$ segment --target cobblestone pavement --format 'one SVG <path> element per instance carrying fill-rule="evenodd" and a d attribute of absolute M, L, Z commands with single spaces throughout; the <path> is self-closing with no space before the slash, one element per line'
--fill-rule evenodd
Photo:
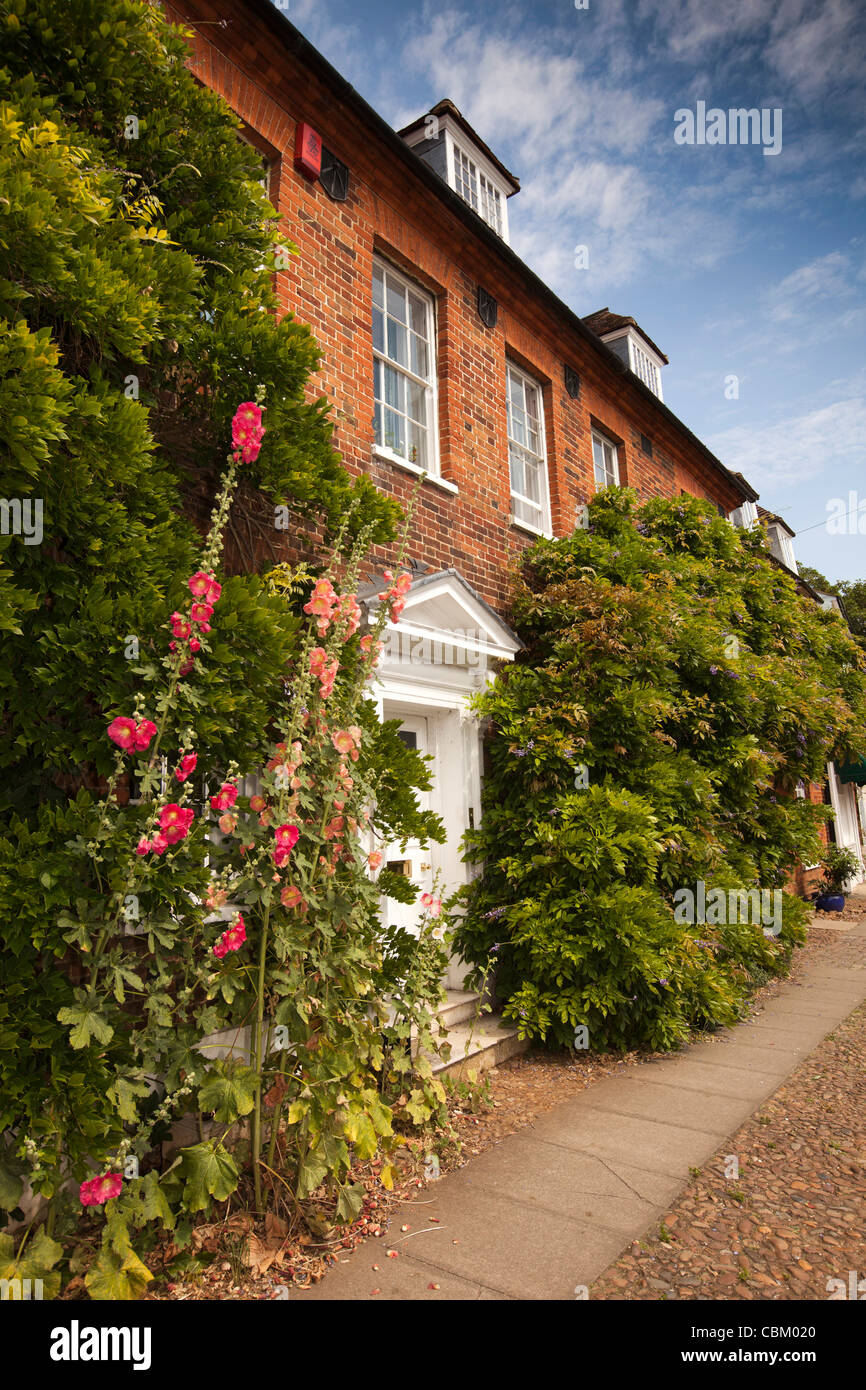
<path fill-rule="evenodd" d="M 656 1300 L 663 1299 L 823 1300 L 848 1295 L 853 1282 L 863 1279 L 859 1297 L 866 1298 L 866 1006 L 862 1005 L 829 1035 L 697 1174 L 661 1221 L 589 1287 L 591 1300 Z M 823 950 L 821 959 L 833 967 L 866 966 L 866 940 L 847 936 Z M 829 1281 L 840 1280 L 846 1294 Z"/>

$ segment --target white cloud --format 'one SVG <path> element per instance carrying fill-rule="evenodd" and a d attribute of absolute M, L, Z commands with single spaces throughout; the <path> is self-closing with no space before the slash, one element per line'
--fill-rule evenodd
<path fill-rule="evenodd" d="M 787 487 L 822 477 L 838 489 L 837 477 L 862 467 L 863 441 L 866 436 L 866 402 L 855 381 L 849 384 L 850 394 L 841 395 L 828 404 L 763 425 L 733 427 L 709 437 L 708 446 L 730 469 L 741 472 L 761 491 L 766 490 L 779 501 Z"/>

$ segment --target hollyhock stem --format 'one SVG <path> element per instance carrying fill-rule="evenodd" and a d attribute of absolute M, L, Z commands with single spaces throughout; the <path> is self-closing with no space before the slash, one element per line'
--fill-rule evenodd
<path fill-rule="evenodd" d="M 262 1184 L 260 1166 L 262 1142 L 262 1102 L 264 1057 L 263 1052 L 263 1032 L 265 973 L 270 909 L 270 897 L 266 901 L 262 925 L 258 966 L 257 1005 L 254 1039 L 254 1069 L 256 1073 L 256 1086 L 252 1125 L 251 1147 L 256 1211 L 258 1215 L 263 1215 Z"/>

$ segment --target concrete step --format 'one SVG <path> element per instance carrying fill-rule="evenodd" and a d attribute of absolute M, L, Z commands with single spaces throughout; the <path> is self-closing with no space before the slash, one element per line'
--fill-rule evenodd
<path fill-rule="evenodd" d="M 484 1072 L 512 1056 L 527 1050 L 528 1042 L 519 1040 L 516 1028 L 496 1014 L 484 1014 L 475 1022 L 470 1018 L 448 1029 L 448 1040 L 451 1050 L 449 1059 L 433 1058 L 433 1072 L 437 1075 L 447 1074 L 454 1078 L 463 1078 L 470 1072 Z"/>
<path fill-rule="evenodd" d="M 475 1017 L 478 1005 L 478 993 L 447 989 L 447 1001 L 439 1007 L 437 1015 L 442 1025 L 449 1029 L 460 1023 Z"/>

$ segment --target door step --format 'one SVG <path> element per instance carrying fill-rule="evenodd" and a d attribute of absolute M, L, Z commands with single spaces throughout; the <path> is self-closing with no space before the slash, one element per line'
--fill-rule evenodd
<path fill-rule="evenodd" d="M 439 1021 L 447 1031 L 447 1040 L 451 1050 L 447 1060 L 437 1057 L 431 1058 L 434 1076 L 446 1074 L 458 1080 L 472 1072 L 484 1072 L 510 1057 L 527 1050 L 529 1042 L 518 1039 L 517 1027 L 502 1020 L 500 1015 L 493 1013 L 478 1014 L 478 994 L 454 990 L 447 990 L 447 1001 L 438 1010 Z"/>

